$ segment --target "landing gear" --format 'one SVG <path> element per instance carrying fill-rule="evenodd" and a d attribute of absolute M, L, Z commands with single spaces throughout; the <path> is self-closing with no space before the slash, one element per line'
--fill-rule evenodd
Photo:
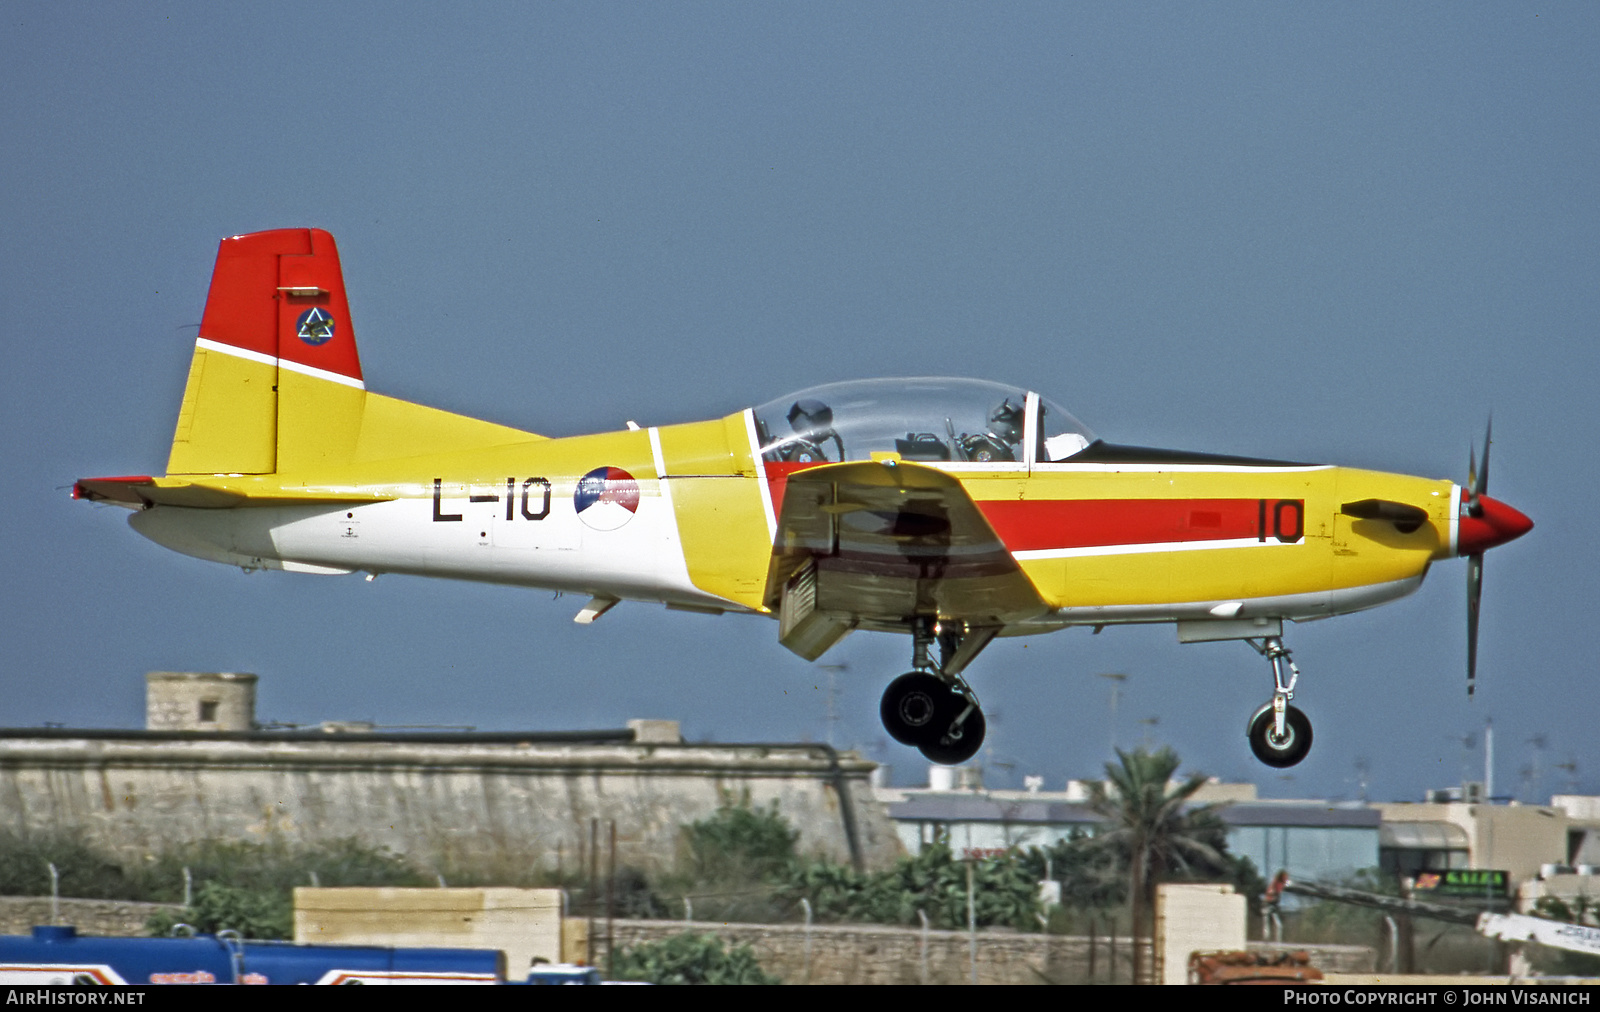
<path fill-rule="evenodd" d="M 1253 753 L 1259 761 L 1276 768 L 1292 767 L 1302 761 L 1309 752 L 1312 742 L 1312 730 L 1310 722 L 1303 712 L 1288 704 L 1300 674 L 1281 638 L 1273 636 L 1260 641 L 1250 640 L 1245 641 L 1272 664 L 1274 676 L 1274 692 L 1272 700 L 1254 712 L 1248 724 L 1247 735 Z"/>
<path fill-rule="evenodd" d="M 982 745 L 986 730 L 985 719 L 975 700 L 963 695 L 961 689 L 929 672 L 913 671 L 892 681 L 883 696 L 879 711 L 885 728 L 897 742 L 918 748 L 930 760 L 944 764 L 958 764 L 969 760 Z"/>
<path fill-rule="evenodd" d="M 962 634 L 940 629 L 933 620 L 919 619 L 913 629 L 913 670 L 893 680 L 885 691 L 880 706 L 880 715 L 887 732 L 898 742 L 916 747 L 930 760 L 942 764 L 959 764 L 973 758 L 983 743 L 987 726 L 975 695 L 951 660 L 961 655 Z M 930 647 L 937 638 L 944 663 L 936 666 L 930 659 Z M 978 651 L 969 649 L 961 659 L 961 666 Z"/>
<path fill-rule="evenodd" d="M 1252 715 L 1247 732 L 1251 749 L 1259 761 L 1276 768 L 1286 768 L 1298 764 L 1309 751 L 1312 741 L 1312 730 L 1309 720 L 1300 709 L 1287 705 L 1284 714 L 1284 732 L 1280 735 L 1275 729 L 1276 717 L 1272 703 L 1263 706 Z"/>
<path fill-rule="evenodd" d="M 884 727 L 891 737 L 902 744 L 918 746 L 940 730 L 941 716 L 946 727 L 953 716 L 952 710 L 957 698 L 952 692 L 949 685 L 932 673 L 913 671 L 898 677 L 885 689 L 880 706 L 880 714 Z"/>
<path fill-rule="evenodd" d="M 945 765 L 956 765 L 969 761 L 983 745 L 986 733 L 986 722 L 981 710 L 974 704 L 962 723 L 952 723 L 951 729 L 936 742 L 922 745 L 919 750 L 930 761 Z"/>

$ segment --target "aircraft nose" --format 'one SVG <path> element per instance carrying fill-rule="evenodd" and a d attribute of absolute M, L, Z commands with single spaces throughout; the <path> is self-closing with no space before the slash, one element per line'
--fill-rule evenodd
<path fill-rule="evenodd" d="M 1482 494 L 1472 501 L 1477 515 L 1463 514 L 1458 521 L 1457 555 L 1475 555 L 1515 539 L 1527 533 L 1534 525 L 1532 520 L 1516 509 L 1502 502 Z"/>

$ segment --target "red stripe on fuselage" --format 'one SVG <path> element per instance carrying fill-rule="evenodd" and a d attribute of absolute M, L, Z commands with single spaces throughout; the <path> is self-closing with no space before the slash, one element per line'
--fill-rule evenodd
<path fill-rule="evenodd" d="M 1298 509 L 1283 517 L 1276 516 L 1278 500 L 1240 499 L 1089 499 L 1081 500 L 991 500 L 975 502 L 1007 549 L 1012 552 L 1150 544 L 1187 543 L 1247 539 L 1276 543 L 1300 542 L 1303 531 L 1303 500 L 1290 500 Z M 781 514 L 788 476 L 829 462 L 763 462 L 775 514 Z M 1284 537 L 1275 536 L 1279 526 L 1285 526 Z"/>
<path fill-rule="evenodd" d="M 1152 544 L 1263 538 L 1260 499 L 1096 499 L 1092 500 L 985 500 L 976 503 L 1010 552 L 1121 545 Z"/>

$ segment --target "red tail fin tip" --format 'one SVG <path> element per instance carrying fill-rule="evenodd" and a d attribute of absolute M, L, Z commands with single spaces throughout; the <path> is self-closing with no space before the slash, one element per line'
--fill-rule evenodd
<path fill-rule="evenodd" d="M 298 228 L 266 231 L 222 239 L 200 330 L 201 346 L 357 387 L 364 386 L 336 244 L 330 233 L 320 229 Z"/>

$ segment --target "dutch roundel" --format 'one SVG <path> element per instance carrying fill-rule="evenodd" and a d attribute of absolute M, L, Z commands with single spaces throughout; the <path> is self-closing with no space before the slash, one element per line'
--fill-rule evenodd
<path fill-rule="evenodd" d="M 578 516 L 591 529 L 606 531 L 618 529 L 630 520 L 639 507 L 640 495 L 638 482 L 625 470 L 615 467 L 599 467 L 585 474 L 578 483 L 574 495 L 574 503 Z"/>

